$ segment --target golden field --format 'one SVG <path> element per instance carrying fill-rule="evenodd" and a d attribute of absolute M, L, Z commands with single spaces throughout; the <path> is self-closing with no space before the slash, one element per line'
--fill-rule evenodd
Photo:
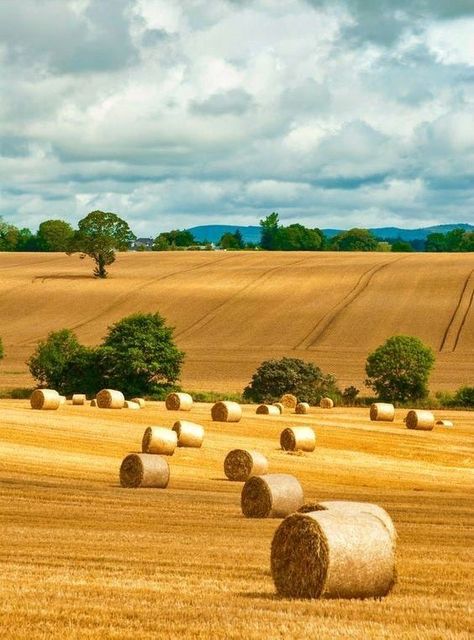
<path fill-rule="evenodd" d="M 84 344 L 98 344 L 110 324 L 133 312 L 159 311 L 175 329 L 176 342 L 187 354 L 182 381 L 183 387 L 196 390 L 241 391 L 262 360 L 286 355 L 316 362 L 325 372 L 335 373 L 342 387 L 354 384 L 363 390 L 364 366 L 368 353 L 392 335 L 400 333 L 418 336 L 436 351 L 437 363 L 430 384 L 432 391 L 455 388 L 472 382 L 474 371 L 474 254 L 301 253 L 283 252 L 150 252 L 120 254 L 107 280 L 97 281 L 92 276 L 92 260 L 61 254 L 0 254 L 0 332 L 7 354 L 0 367 L 0 388 L 33 386 L 25 362 L 39 341 L 51 331 L 67 327 L 75 330 Z"/>
<path fill-rule="evenodd" d="M 236 425 L 210 422 L 210 405 L 197 404 L 190 413 L 166 411 L 163 403 L 151 403 L 141 411 L 113 410 L 67 405 L 56 411 L 32 411 L 27 401 L 1 400 L 0 497 L 2 532 L 0 539 L 0 628 L 5 639 L 203 638 L 367 639 L 374 638 L 466 640 L 473 636 L 474 544 L 474 425 L 471 412 L 444 412 L 436 415 L 454 420 L 455 429 L 436 428 L 431 432 L 408 431 L 401 422 L 406 412 L 398 410 L 395 423 L 370 423 L 367 409 L 311 409 L 310 415 L 256 416 L 254 406 L 245 406 L 242 421 Z M 222 463 L 229 448 L 254 447 L 269 457 L 271 471 L 292 473 L 301 480 L 307 500 L 346 499 L 375 501 L 390 511 L 399 535 L 397 554 L 398 584 L 383 601 L 311 601 L 279 599 L 275 593 L 269 569 L 270 542 L 280 520 L 246 520 L 240 513 L 240 484 L 225 480 Z M 180 449 L 170 458 L 171 478 L 168 489 L 121 489 L 117 471 L 126 452 L 139 450 L 143 430 L 150 425 L 170 426 L 182 416 L 199 422 L 207 429 L 203 449 Z M 309 423 L 317 432 L 317 449 L 309 455 L 288 455 L 279 450 L 279 435 L 283 427 Z"/>

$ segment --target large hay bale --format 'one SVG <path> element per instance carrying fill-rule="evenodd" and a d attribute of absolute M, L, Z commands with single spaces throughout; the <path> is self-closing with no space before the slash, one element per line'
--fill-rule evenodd
<path fill-rule="evenodd" d="M 165 404 L 167 410 L 173 410 L 190 411 L 193 405 L 193 399 L 190 394 L 186 393 L 178 392 L 180 393 L 171 393 L 166 397 Z"/>
<path fill-rule="evenodd" d="M 306 414 L 309 412 L 310 406 L 308 403 L 304 402 L 300 402 L 296 405 L 295 409 L 295 413 L 298 414 Z"/>
<path fill-rule="evenodd" d="M 131 399 L 132 402 L 139 404 L 140 408 L 144 408 L 146 406 L 146 402 L 144 398 L 138 397 L 136 397 Z"/>
<path fill-rule="evenodd" d="M 160 456 L 143 453 L 133 453 L 126 456 L 121 464 L 120 471 L 120 482 L 123 487 L 134 488 L 142 487 L 165 488 L 168 484 L 170 475 L 169 466 L 167 460 Z"/>
<path fill-rule="evenodd" d="M 72 397 L 72 405 L 85 405 L 86 399 L 86 394 L 73 394 Z"/>
<path fill-rule="evenodd" d="M 395 408 L 393 404 L 387 403 L 373 403 L 370 407 L 370 421 L 393 421 L 395 416 Z"/>
<path fill-rule="evenodd" d="M 48 389 L 35 389 L 30 398 L 30 404 L 32 409 L 45 410 L 57 410 L 61 403 L 60 395 L 56 390 Z"/>
<path fill-rule="evenodd" d="M 238 481 L 245 481 L 254 476 L 259 476 L 267 474 L 268 470 L 268 459 L 262 454 L 252 450 L 234 449 L 228 453 L 224 461 L 224 473 L 229 480 Z"/>
<path fill-rule="evenodd" d="M 394 547 L 388 530 L 380 518 L 369 513 L 350 516 L 330 511 L 319 511 L 306 514 L 300 513 L 289 515 L 275 531 L 271 547 L 271 572 L 277 591 L 283 596 L 293 598 L 379 598 L 387 595 L 394 585 L 396 576 Z"/>
<path fill-rule="evenodd" d="M 285 474 L 269 474 L 261 476 L 253 476 L 246 481 L 243 487 L 241 495 L 241 506 L 244 516 L 252 518 L 284 517 L 296 511 L 304 503 L 304 493 L 299 481 L 294 476 Z"/>
<path fill-rule="evenodd" d="M 350 516 L 357 515 L 365 513 L 369 513 L 378 517 L 382 520 L 390 534 L 392 540 L 395 545 L 397 537 L 396 529 L 390 516 L 385 509 L 376 504 L 372 503 L 340 500 L 341 501 L 324 501 L 313 503 L 309 503 L 302 506 L 298 511 L 301 513 L 310 513 L 316 511 L 328 511 L 340 513 Z"/>
<path fill-rule="evenodd" d="M 277 406 L 273 405 L 262 404 L 258 406 L 256 410 L 256 414 L 263 415 L 281 415 L 281 411 L 280 410 Z"/>
<path fill-rule="evenodd" d="M 117 390 L 107 389 L 102 389 L 96 396 L 97 405 L 99 408 L 112 409 L 122 409 L 124 405 L 125 399 L 123 393 Z"/>
<path fill-rule="evenodd" d="M 324 409 L 330 409 L 334 407 L 334 402 L 331 398 L 327 397 L 323 397 L 320 401 L 320 407 Z"/>
<path fill-rule="evenodd" d="M 277 407 L 279 410 L 280 414 L 283 414 L 284 412 L 284 405 L 282 403 L 278 402 L 274 403 L 273 402 L 273 406 Z"/>
<path fill-rule="evenodd" d="M 180 420 L 175 422 L 172 429 L 177 435 L 177 447 L 186 447 L 199 448 L 202 446 L 204 437 L 204 429 L 201 425 L 188 421 Z"/>
<path fill-rule="evenodd" d="M 438 426 L 446 427 L 450 428 L 454 427 L 454 423 L 452 421 L 444 419 L 441 419 L 436 421 L 435 425 Z"/>
<path fill-rule="evenodd" d="M 293 409 L 295 409 L 298 402 L 298 401 L 295 395 L 287 393 L 283 395 L 280 399 L 280 403 L 286 408 Z"/>
<path fill-rule="evenodd" d="M 140 410 L 141 409 L 140 404 L 137 403 L 133 401 L 125 400 L 123 408 L 128 409 L 136 410 Z"/>
<path fill-rule="evenodd" d="M 410 410 L 407 414 L 405 419 L 406 425 L 408 429 L 423 430 L 432 430 L 434 426 L 435 420 L 433 413 L 429 411 L 425 410 Z"/>
<path fill-rule="evenodd" d="M 231 401 L 219 401 L 214 404 L 211 409 L 211 415 L 213 421 L 224 422 L 239 422 L 242 416 L 242 411 L 241 407 L 238 403 Z"/>
<path fill-rule="evenodd" d="M 314 451 L 316 444 L 316 435 L 313 429 L 307 426 L 296 426 L 294 427 L 289 427 L 283 430 L 280 435 L 280 444 L 282 449 L 288 451 L 295 451 L 299 450 L 309 452 Z"/>
<path fill-rule="evenodd" d="M 142 452 L 145 453 L 167 455 L 173 455 L 174 452 L 177 445 L 177 433 L 170 429 L 163 427 L 148 427 L 145 431 L 142 440 Z"/>

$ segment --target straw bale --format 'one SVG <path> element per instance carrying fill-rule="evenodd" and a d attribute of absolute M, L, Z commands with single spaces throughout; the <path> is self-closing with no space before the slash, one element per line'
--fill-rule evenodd
<path fill-rule="evenodd" d="M 283 430 L 280 435 L 280 444 L 282 449 L 288 451 L 295 451 L 299 450 L 309 452 L 314 451 L 316 444 L 316 435 L 313 429 L 307 426 L 296 426 L 294 427 L 289 427 Z"/>
<path fill-rule="evenodd" d="M 122 462 L 120 469 L 120 482 L 123 487 L 134 488 L 142 487 L 165 488 L 168 484 L 170 475 L 169 466 L 167 460 L 161 456 L 142 453 L 133 453 L 126 456 Z"/>
<path fill-rule="evenodd" d="M 188 421 L 180 420 L 175 422 L 172 429 L 177 435 L 177 447 L 186 447 L 199 448 L 202 446 L 204 437 L 204 429 L 201 425 Z"/>
<path fill-rule="evenodd" d="M 442 419 L 436 421 L 436 426 L 449 427 L 449 428 L 454 427 L 454 423 L 450 420 Z"/>
<path fill-rule="evenodd" d="M 279 410 L 280 414 L 283 414 L 284 412 L 284 408 L 285 408 L 283 404 L 279 402 L 275 403 L 273 403 L 273 406 L 277 407 Z"/>
<path fill-rule="evenodd" d="M 190 411 L 193 405 L 193 400 L 191 394 L 185 393 L 180 392 L 178 393 L 171 393 L 166 397 L 165 404 L 167 410 L 173 410 Z"/>
<path fill-rule="evenodd" d="M 31 409 L 48 410 L 57 410 L 61 403 L 60 397 L 59 393 L 55 390 L 49 389 L 35 389 L 30 398 Z"/>
<path fill-rule="evenodd" d="M 254 476 L 259 476 L 267 474 L 268 470 L 268 459 L 262 454 L 252 450 L 234 449 L 228 453 L 224 461 L 224 471 L 227 478 L 234 481 L 245 481 Z"/>
<path fill-rule="evenodd" d="M 163 427 L 148 427 L 145 431 L 142 440 L 142 452 L 145 453 L 167 455 L 173 455 L 174 452 L 177 445 L 177 433 L 170 429 Z"/>
<path fill-rule="evenodd" d="M 295 413 L 300 414 L 306 414 L 309 412 L 310 406 L 308 403 L 304 402 L 300 402 L 296 405 L 295 409 Z"/>
<path fill-rule="evenodd" d="M 434 426 L 435 420 L 433 413 L 429 411 L 425 410 L 412 410 L 407 413 L 405 421 L 408 429 L 423 430 L 432 430 Z"/>
<path fill-rule="evenodd" d="M 320 407 L 326 409 L 330 409 L 334 407 L 334 402 L 331 398 L 327 397 L 323 397 L 320 401 Z"/>
<path fill-rule="evenodd" d="M 90 403 L 90 406 L 93 407 L 97 407 L 97 401 L 96 399 L 92 399 Z"/>
<path fill-rule="evenodd" d="M 62 405 L 66 404 L 67 401 L 66 396 L 62 395 L 58 396 L 60 397 L 60 405 Z"/>
<path fill-rule="evenodd" d="M 295 395 L 287 393 L 283 395 L 280 399 L 280 403 L 286 408 L 295 409 L 298 402 L 298 401 Z"/>
<path fill-rule="evenodd" d="M 211 409 L 211 415 L 213 421 L 225 422 L 239 422 L 242 416 L 242 411 L 241 407 L 238 403 L 231 401 L 221 401 L 214 404 Z"/>
<path fill-rule="evenodd" d="M 306 514 L 300 513 L 290 515 L 279 526 L 274 535 L 271 547 L 271 572 L 277 591 L 282 596 L 294 598 L 381 598 L 389 593 L 395 582 L 395 552 L 389 532 L 381 519 L 369 513 L 348 516 L 342 513 L 323 510 Z"/>
<path fill-rule="evenodd" d="M 139 404 L 140 408 L 144 408 L 146 406 L 146 402 L 144 398 L 138 397 L 134 397 L 136 398 L 132 398 L 131 401 L 136 403 Z"/>
<path fill-rule="evenodd" d="M 137 410 L 141 409 L 140 404 L 136 403 L 137 402 L 125 400 L 124 402 L 124 406 L 123 408 L 135 410 Z"/>
<path fill-rule="evenodd" d="M 297 478 L 291 475 L 283 474 L 268 474 L 249 478 L 244 484 L 241 495 L 241 506 L 244 516 L 252 518 L 261 518 L 270 517 L 275 518 L 284 517 L 296 511 L 304 502 L 303 490 Z"/>
<path fill-rule="evenodd" d="M 281 413 L 280 409 L 276 406 L 274 405 L 262 404 L 258 406 L 256 410 L 256 414 L 263 415 L 281 415 Z"/>
<path fill-rule="evenodd" d="M 387 403 L 373 403 L 370 407 L 370 421 L 393 421 L 395 416 L 395 408 L 393 404 Z"/>
<path fill-rule="evenodd" d="M 85 405 L 86 399 L 86 394 L 73 394 L 72 397 L 72 405 Z"/>
<path fill-rule="evenodd" d="M 107 389 L 102 389 L 96 396 L 97 405 L 99 408 L 112 409 L 122 409 L 124 405 L 125 399 L 123 393 L 117 390 Z"/>

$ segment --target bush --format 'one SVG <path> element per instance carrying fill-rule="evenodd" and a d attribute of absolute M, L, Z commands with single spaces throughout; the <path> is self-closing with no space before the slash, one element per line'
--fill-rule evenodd
<path fill-rule="evenodd" d="M 273 402 L 279 400 L 284 393 L 292 393 L 301 401 L 305 401 L 313 405 L 318 403 L 323 396 L 338 393 L 335 376 L 325 375 L 316 365 L 293 358 L 283 358 L 279 360 L 269 360 L 262 363 L 254 374 L 250 383 L 244 390 L 243 395 L 244 399 L 254 402 Z"/>
<path fill-rule="evenodd" d="M 357 397 L 359 394 L 359 390 L 354 386 L 349 386 L 344 389 L 341 395 L 342 403 L 346 406 L 354 406 L 357 401 Z"/>
<path fill-rule="evenodd" d="M 367 357 L 366 368 L 367 377 L 365 384 L 374 390 L 382 401 L 415 401 L 425 398 L 428 394 L 427 382 L 435 360 L 433 351 L 419 339 L 415 337 L 401 335 L 391 337 Z"/>
<path fill-rule="evenodd" d="M 455 394 L 453 400 L 454 404 L 457 406 L 472 408 L 474 407 L 474 387 L 465 386 L 458 389 Z"/>

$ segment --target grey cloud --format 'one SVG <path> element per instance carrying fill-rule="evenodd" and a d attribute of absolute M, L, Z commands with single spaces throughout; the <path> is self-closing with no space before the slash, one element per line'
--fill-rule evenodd
<path fill-rule="evenodd" d="M 228 91 L 214 94 L 205 100 L 201 101 L 193 101 L 191 105 L 191 109 L 195 114 L 204 115 L 217 116 L 230 114 L 233 115 L 241 115 L 250 109 L 253 105 L 253 99 L 246 91 L 239 89 L 233 89 Z"/>

